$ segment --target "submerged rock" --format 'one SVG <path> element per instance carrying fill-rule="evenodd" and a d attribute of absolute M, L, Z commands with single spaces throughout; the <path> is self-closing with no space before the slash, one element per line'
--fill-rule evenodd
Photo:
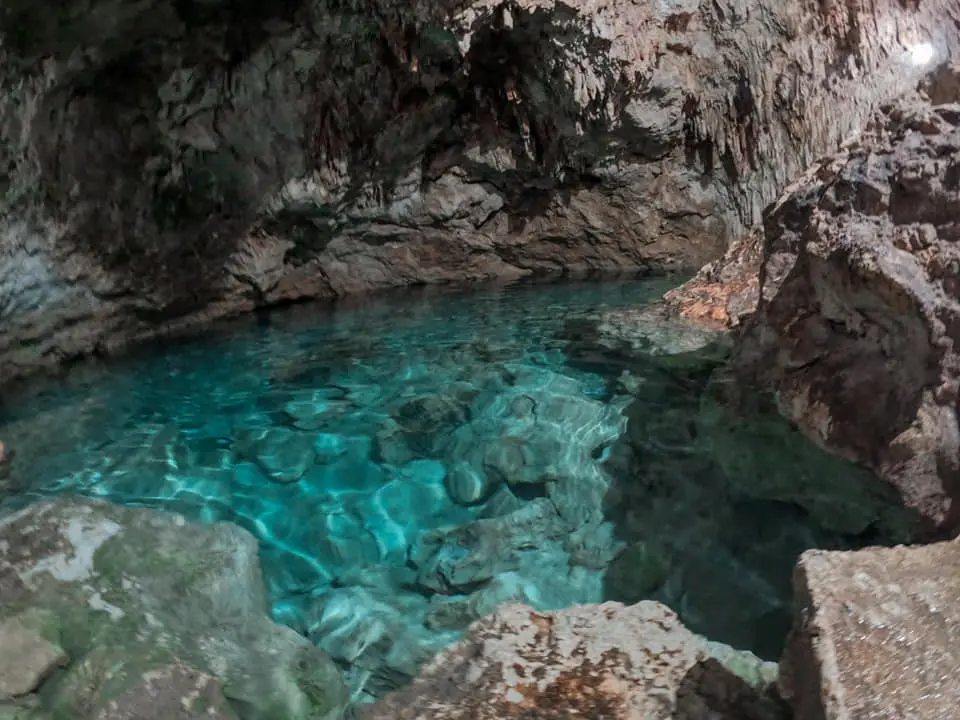
<path fill-rule="evenodd" d="M 459 504 L 470 505 L 485 501 L 497 489 L 498 483 L 488 474 L 480 471 L 470 463 L 459 461 L 453 464 L 446 474 L 446 488 L 451 499 Z"/>
<path fill-rule="evenodd" d="M 960 662 L 960 540 L 926 546 L 867 549 L 853 552 L 808 551 L 802 556 L 793 575 L 797 594 L 795 624 L 781 666 L 781 684 L 795 711 L 796 720 L 856 718 L 954 718 L 960 705 L 960 686 L 955 679 Z"/>
<path fill-rule="evenodd" d="M 315 462 L 317 456 L 314 440 L 308 433 L 284 427 L 271 427 L 254 433 L 243 433 L 238 443 L 242 448 L 241 452 L 259 465 L 270 478 L 280 483 L 297 482 Z"/>
<path fill-rule="evenodd" d="M 641 357 L 664 368 L 688 371 L 711 367 L 725 360 L 730 350 L 729 338 L 718 330 L 672 315 L 663 304 L 652 304 L 641 308 L 606 311 L 592 318 L 579 321 L 567 331 L 574 338 L 567 354 L 580 359 L 596 356 L 601 363 L 605 357 L 626 357 L 636 360 Z"/>
<path fill-rule="evenodd" d="M 607 720 L 784 720 L 789 716 L 773 692 L 777 666 L 706 641 L 685 629 L 672 611 L 657 603 L 644 602 L 628 607 L 615 603 L 579 606 L 552 613 L 541 613 L 520 605 L 508 605 L 473 625 L 466 637 L 431 660 L 411 686 L 390 695 L 360 713 L 361 720 L 463 720 L 553 719 L 563 717 L 603 718 Z"/>
<path fill-rule="evenodd" d="M 215 677 L 177 663 L 145 672 L 136 684 L 106 704 L 97 716 L 97 720 L 180 720 L 240 720 L 224 696 L 220 683 Z M 118 661 L 122 662 L 127 659 L 122 657 Z"/>
<path fill-rule="evenodd" d="M 60 640 L 55 616 L 48 612 L 31 609 L 0 621 L 0 701 L 21 697 L 36 690 L 49 674 L 57 668 L 67 664 L 69 658 L 59 644 Z M 0 600 L 6 600 L 1 593 Z"/>
<path fill-rule="evenodd" d="M 242 717 L 246 720 L 335 720 L 344 710 L 348 698 L 336 667 L 326 655 L 292 630 L 269 621 L 254 537 L 230 524 L 195 526 L 177 515 L 138 508 L 125 508 L 94 500 L 63 498 L 36 504 L 0 520 L 0 667 L 0 682 L 7 696 L 30 692 L 40 683 L 38 708 L 57 717 L 144 718 Z M 12 627 L 35 651 L 30 662 L 9 673 L 10 661 L 22 663 L 24 656 L 9 657 L 22 643 L 8 641 Z M 65 669 L 43 680 L 48 668 L 67 662 Z"/>
<path fill-rule="evenodd" d="M 960 212 L 960 93 L 957 89 L 960 66 L 945 65 L 929 78 L 917 93 L 884 108 L 865 132 L 839 153 L 823 159 L 789 189 L 766 214 L 759 305 L 740 336 L 735 361 L 741 385 L 756 385 L 776 391 L 780 411 L 815 441 L 839 455 L 866 464 L 896 489 L 905 504 L 923 517 L 927 533 L 943 536 L 960 530 L 960 424 L 957 413 L 960 383 L 960 258 L 957 217 Z"/>

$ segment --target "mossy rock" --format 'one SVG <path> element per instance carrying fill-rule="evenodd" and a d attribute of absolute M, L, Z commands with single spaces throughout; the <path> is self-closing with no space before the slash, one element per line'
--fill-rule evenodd
<path fill-rule="evenodd" d="M 199 688 L 218 718 L 240 717 L 244 720 L 334 720 L 341 717 L 349 698 L 334 662 L 302 636 L 269 620 L 255 539 L 245 531 L 228 524 L 205 526 L 188 523 L 180 516 L 139 508 L 127 508 L 87 499 L 61 498 L 38 503 L 0 521 L 0 564 L 11 568 L 18 583 L 17 600 L 0 607 L 0 620 L 30 607 L 49 620 L 39 625 L 57 638 L 71 659 L 68 668 L 54 674 L 39 688 L 39 710 L 55 718 L 110 717 L 160 682 L 167 696 L 184 688 Z"/>

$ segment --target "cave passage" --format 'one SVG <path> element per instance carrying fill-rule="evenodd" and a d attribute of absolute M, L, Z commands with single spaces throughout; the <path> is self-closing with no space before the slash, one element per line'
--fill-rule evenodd
<path fill-rule="evenodd" d="M 651 303 L 675 281 L 663 279 L 516 285 L 461 291 L 411 291 L 332 306 L 299 306 L 237 321 L 197 339 L 151 347 L 115 361 L 78 365 L 64 379 L 38 382 L 0 406 L 0 438 L 17 453 L 1 486 L 0 512 L 52 493 L 77 493 L 180 512 L 203 522 L 232 521 L 261 540 L 263 567 L 276 618 L 306 635 L 337 660 L 357 698 L 376 696 L 407 681 L 423 661 L 456 638 L 471 621 L 510 599 L 546 609 L 604 600 L 658 599 L 673 607 L 693 631 L 776 660 L 790 621 L 790 572 L 799 551 L 812 546 L 842 548 L 892 538 L 893 508 L 872 495 L 864 472 L 819 452 L 771 413 L 733 422 L 708 392 L 715 360 L 677 364 L 592 347 L 583 332 L 602 311 Z"/>

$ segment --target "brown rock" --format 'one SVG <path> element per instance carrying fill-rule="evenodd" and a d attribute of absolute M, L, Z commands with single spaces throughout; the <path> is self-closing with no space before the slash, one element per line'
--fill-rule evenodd
<path fill-rule="evenodd" d="M 48 13 L 27 0 L 10 0 L 0 18 L 0 160 L 4 189 L 0 205 L 0 376 L 5 381 L 62 359 L 110 351 L 139 338 L 195 329 L 214 319 L 287 300 L 335 296 L 383 287 L 548 273 L 697 266 L 722 254 L 796 173 L 861 125 L 876 104 L 911 88 L 920 73 L 906 55 L 918 42 L 929 41 L 940 57 L 959 49 L 955 0 L 877 0 L 869 4 L 784 3 L 780 0 L 663 1 L 448 0 L 415 4 L 383 0 L 355 7 L 305 0 L 251 5 L 247 15 L 222 0 L 196 4 L 168 0 L 63 2 Z"/>
<path fill-rule="evenodd" d="M 361 720 L 483 720 L 583 718 L 602 718 L 606 720 L 772 720 L 785 717 L 777 701 L 768 694 L 772 663 L 763 663 L 748 653 L 739 653 L 705 641 L 686 630 L 671 610 L 657 603 L 647 601 L 628 607 L 615 603 L 581 606 L 544 614 L 519 605 L 502 606 L 496 613 L 474 624 L 465 638 L 429 662 L 413 685 L 394 693 L 360 712 Z"/>
<path fill-rule="evenodd" d="M 781 667 L 781 685 L 794 706 L 796 720 L 865 720 L 871 718 L 890 720 L 938 720 L 956 717 L 960 702 L 960 686 L 955 679 L 960 663 L 960 543 L 952 542 L 916 547 L 874 548 L 853 552 L 808 551 L 802 555 L 794 576 L 797 599 L 797 618 Z"/>
<path fill-rule="evenodd" d="M 742 237 L 734 241 L 721 259 L 708 263 L 692 279 L 665 294 L 663 299 L 668 313 L 718 329 L 733 329 L 739 327 L 749 315 L 755 311 L 759 298 L 759 273 L 762 260 L 763 235 L 762 228 L 756 226 Z"/>
<path fill-rule="evenodd" d="M 766 217 L 760 305 L 740 336 L 734 362 L 741 380 L 777 391 L 780 411 L 813 439 L 839 455 L 865 464 L 896 487 L 906 505 L 922 514 L 929 534 L 951 533 L 960 528 L 960 429 L 957 416 L 960 384 L 960 224 L 960 95 L 948 99 L 941 90 L 937 98 L 954 102 L 936 105 L 919 95 L 887 108 L 857 142 L 815 166 L 770 209 Z M 933 80 L 938 88 L 948 88 L 960 68 L 943 68 Z"/>

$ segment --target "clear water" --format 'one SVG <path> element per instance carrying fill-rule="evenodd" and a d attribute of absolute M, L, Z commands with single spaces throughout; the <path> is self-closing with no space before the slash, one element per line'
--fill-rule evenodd
<path fill-rule="evenodd" d="M 456 638 L 468 622 L 510 599 L 548 608 L 611 599 L 657 598 L 672 604 L 695 629 L 770 656 L 778 652 L 789 616 L 789 571 L 797 553 L 808 546 L 849 546 L 861 530 L 826 529 L 797 503 L 734 490 L 723 473 L 734 474 L 689 427 L 701 410 L 709 367 L 680 372 L 630 357 L 577 352 L 568 328 L 602 310 L 640 305 L 659 297 L 672 281 L 652 280 L 497 287 L 464 292 L 409 292 L 331 307 L 298 307 L 228 325 L 202 339 L 156 347 L 116 362 L 75 367 L 64 380 L 48 380 L 6 400 L 0 410 L 0 438 L 17 453 L 3 482 L 2 510 L 50 493 L 79 493 L 178 511 L 206 523 L 228 519 L 258 536 L 275 617 L 307 635 L 339 661 L 359 699 L 404 683 L 422 661 Z M 746 431 L 729 442 L 743 444 L 748 455 L 784 453 L 794 466 L 817 454 L 794 434 L 782 430 L 759 437 Z M 627 418 L 642 426 L 642 442 L 626 440 Z M 759 472 L 792 475 L 774 465 Z"/>

